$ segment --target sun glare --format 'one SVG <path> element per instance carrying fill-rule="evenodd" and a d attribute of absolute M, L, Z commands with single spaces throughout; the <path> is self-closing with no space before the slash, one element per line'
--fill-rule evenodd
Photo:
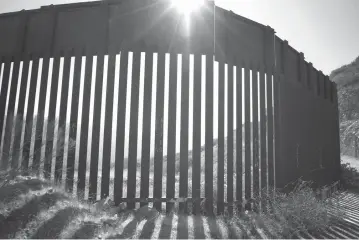
<path fill-rule="evenodd" d="M 205 0 L 171 0 L 173 7 L 174 7 L 179 11 L 184 14 L 189 14 L 197 10 L 203 5 L 204 1 Z"/>

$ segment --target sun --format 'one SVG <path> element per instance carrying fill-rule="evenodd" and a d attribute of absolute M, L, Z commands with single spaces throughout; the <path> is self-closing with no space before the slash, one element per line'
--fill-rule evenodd
<path fill-rule="evenodd" d="M 172 6 L 174 7 L 180 12 L 184 14 L 189 14 L 196 11 L 204 4 L 204 0 L 171 0 Z"/>

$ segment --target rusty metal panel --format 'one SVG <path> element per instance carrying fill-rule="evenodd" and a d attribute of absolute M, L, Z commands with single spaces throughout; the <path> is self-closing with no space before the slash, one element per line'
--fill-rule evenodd
<path fill-rule="evenodd" d="M 317 184 L 324 184 L 331 178 L 329 173 L 330 166 L 327 162 L 334 161 L 330 148 L 335 148 L 335 142 L 332 140 L 335 139 L 333 128 L 330 122 L 335 112 L 333 105 L 329 100 L 322 97 L 316 96 L 302 86 L 296 85 L 288 81 L 280 81 L 280 128 L 281 135 L 280 150 L 282 154 L 283 164 L 282 168 L 287 170 L 281 174 L 285 175 L 282 184 L 291 182 L 297 179 L 301 176 L 308 180 L 315 180 Z"/>
<path fill-rule="evenodd" d="M 221 57 L 227 61 L 229 59 L 233 59 L 236 57 L 242 59 L 246 59 L 246 61 L 251 62 L 263 63 L 265 61 L 264 50 L 264 45 L 265 33 L 262 27 L 244 21 L 237 17 L 233 14 L 231 14 L 224 10 L 217 10 L 216 13 L 216 56 Z"/>
<path fill-rule="evenodd" d="M 110 9 L 109 30 L 109 42 L 110 48 L 119 48 L 132 50 L 136 51 L 143 50 L 142 48 L 151 49 L 157 48 L 159 52 L 174 52 L 207 53 L 214 48 L 210 39 L 213 39 L 213 17 L 211 8 L 211 4 L 206 5 L 199 13 L 191 16 L 189 31 L 187 31 L 186 19 L 176 9 L 170 8 L 169 4 L 164 1 L 152 2 L 154 1 L 142 1 L 137 0 L 133 1 L 126 1 L 120 4 L 111 5 Z"/>
<path fill-rule="evenodd" d="M 288 55 L 287 62 L 288 69 L 287 74 L 289 74 L 285 77 L 287 77 L 287 81 L 292 81 L 297 82 L 299 81 L 298 76 L 298 54 L 293 48 L 289 47 L 288 48 L 287 57 Z"/>
<path fill-rule="evenodd" d="M 65 11 L 59 11 L 58 16 L 55 37 L 55 41 L 54 46 L 56 51 L 63 49 L 77 48 L 81 49 L 85 47 L 87 51 L 96 51 L 104 49 L 104 39 L 106 38 L 107 22 L 107 17 L 102 10 L 101 7 L 94 7 L 92 8 L 83 8 L 73 9 Z"/>
<path fill-rule="evenodd" d="M 11 16 L 0 17 L 0 31 L 1 35 L 0 42 L 0 54 L 3 55 L 11 55 L 18 52 L 18 40 L 20 36 L 19 28 L 21 27 L 21 20 L 20 15 L 9 15 Z"/>
<path fill-rule="evenodd" d="M 309 84 L 309 88 L 311 91 L 313 95 L 317 95 L 317 72 L 315 68 L 314 68 L 312 64 L 311 63 L 309 67 L 310 75 Z"/>
<path fill-rule="evenodd" d="M 27 28 L 25 46 L 25 52 L 29 53 L 33 52 L 34 53 L 50 53 L 51 51 L 53 34 L 53 30 L 55 22 L 55 18 L 56 16 L 53 11 L 48 11 L 44 12 L 38 12 L 33 14 L 29 14 Z"/>
<path fill-rule="evenodd" d="M 278 37 L 276 35 L 275 40 L 275 62 L 277 69 L 279 69 L 281 74 L 283 68 L 282 59 L 281 48 L 282 50 L 282 40 Z"/>

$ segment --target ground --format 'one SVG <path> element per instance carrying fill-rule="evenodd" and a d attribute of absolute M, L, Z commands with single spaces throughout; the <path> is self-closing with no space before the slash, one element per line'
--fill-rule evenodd
<path fill-rule="evenodd" d="M 268 227 L 261 219 L 255 218 L 254 224 L 248 221 L 250 214 L 243 214 L 234 221 L 222 216 L 218 217 L 190 216 L 176 213 L 164 214 L 147 207 L 134 211 L 123 210 L 119 207 L 110 206 L 104 201 L 92 205 L 79 201 L 61 190 L 39 179 L 28 177 L 21 177 L 0 188 L 0 238 L 121 238 L 170 239 L 192 239 L 196 238 L 207 239 L 219 239 L 228 238 L 232 239 L 245 238 L 281 238 L 280 227 L 276 228 Z M 340 196 L 340 209 L 345 211 L 345 216 L 334 222 L 324 230 L 319 232 L 301 232 L 296 235 L 300 238 L 350 238 L 359 239 L 359 197 L 358 193 L 344 192 Z M 359 159 L 343 156 L 342 159 L 344 163 L 349 163 L 359 170 Z M 336 208 L 329 209 L 330 214 L 336 214 Z"/>

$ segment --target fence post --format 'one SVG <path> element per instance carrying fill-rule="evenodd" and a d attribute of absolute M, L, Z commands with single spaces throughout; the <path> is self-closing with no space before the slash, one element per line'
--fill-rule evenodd
<path fill-rule="evenodd" d="M 79 103 L 80 99 L 79 97 L 80 93 L 81 75 L 82 67 L 85 62 L 82 57 L 86 55 L 84 48 L 82 49 L 75 50 L 75 62 L 73 67 L 74 71 L 72 90 L 72 100 L 70 114 L 70 124 L 69 139 L 76 139 L 77 135 L 77 128 L 79 108 Z M 72 151 L 68 151 L 67 156 L 67 172 L 66 185 L 69 192 L 73 192 L 73 188 L 75 168 L 76 147 L 79 148 L 78 142 L 75 142 L 75 149 Z M 71 127 L 75 125 L 77 127 Z"/>
<path fill-rule="evenodd" d="M 321 96 L 322 97 L 325 99 L 326 98 L 325 87 L 325 77 L 324 73 L 321 70 L 319 71 L 320 75 L 319 80 L 318 85 L 319 83 L 319 88 Z"/>
<path fill-rule="evenodd" d="M 93 114 L 93 127 L 91 147 L 90 177 L 89 192 L 89 200 L 96 200 L 97 195 L 98 175 L 98 163 L 101 152 L 99 151 L 100 141 L 100 131 L 101 117 L 102 99 L 103 81 L 104 63 L 107 46 L 106 38 L 107 38 L 106 33 L 105 36 L 98 36 L 101 40 L 100 46 L 96 46 L 95 50 L 97 57 L 96 68 L 95 93 L 94 97 Z M 101 13 L 102 17 L 102 26 L 106 29 L 107 15 L 107 6 L 106 2 L 102 2 L 98 9 Z M 131 174 L 128 175 L 131 176 Z"/>
<path fill-rule="evenodd" d="M 29 16 L 28 11 L 27 13 L 24 9 L 21 11 L 22 21 L 22 25 L 20 30 L 19 31 L 19 36 L 21 33 L 21 37 L 18 39 L 18 43 L 19 49 L 18 47 L 19 53 L 19 55 L 23 55 L 25 53 L 26 45 L 27 36 L 28 30 L 28 22 Z M 21 47 L 20 45 L 21 43 Z"/>
<path fill-rule="evenodd" d="M 311 72 L 313 68 L 313 64 L 310 62 L 308 63 L 307 72 L 307 86 L 310 91 L 313 87 L 312 86 L 312 76 Z"/>
<path fill-rule="evenodd" d="M 242 140 L 243 132 L 243 125 L 242 121 L 243 117 L 242 108 L 243 110 L 242 102 L 243 104 L 242 95 L 243 83 L 242 78 L 243 80 L 242 68 L 243 64 L 237 57 L 236 61 L 237 69 L 237 78 L 236 82 L 237 96 L 236 103 L 237 113 L 236 111 L 237 116 L 236 145 L 236 196 L 237 206 L 236 206 L 238 211 L 242 211 L 243 197 L 242 190 L 244 186 L 242 179 L 243 165 L 242 167 L 243 158 L 242 153 L 243 155 L 243 138 Z M 264 71 L 262 71 L 263 76 L 264 75 Z M 264 176 L 267 177 L 267 175 Z M 266 175 L 266 170 L 265 173 Z"/>
<path fill-rule="evenodd" d="M 181 128 L 180 133 L 181 138 L 180 145 L 180 155 L 179 172 L 180 176 L 179 189 L 179 198 L 188 198 L 188 169 L 189 165 L 188 160 L 188 143 L 189 133 L 188 129 L 189 125 L 189 107 L 188 109 L 189 103 L 189 54 L 184 53 L 186 54 L 182 54 L 182 67 L 181 72 L 182 70 L 181 91 L 181 115 L 180 124 Z M 183 202 L 179 204 L 179 211 L 182 212 L 187 213 L 188 207 L 187 203 Z"/>
<path fill-rule="evenodd" d="M 330 83 L 329 77 L 326 75 L 323 76 L 324 86 L 324 93 L 325 99 L 329 99 L 330 102 L 330 94 L 328 90 L 328 86 Z"/>
<path fill-rule="evenodd" d="M 335 115 L 334 126 L 336 131 L 335 134 L 336 141 L 335 142 L 335 160 L 336 162 L 334 164 L 336 167 L 337 168 L 335 180 L 337 180 L 341 181 L 342 177 L 341 176 L 341 168 L 340 149 L 340 137 L 339 122 L 339 118 L 338 99 L 336 83 L 332 82 L 333 86 L 333 96 L 335 108 Z"/>
<path fill-rule="evenodd" d="M 275 150 L 275 186 L 277 189 L 281 189 L 285 187 L 288 182 L 293 176 L 293 174 L 296 174 L 296 168 L 291 167 L 296 165 L 296 159 L 284 159 L 287 157 L 286 150 L 289 145 L 290 136 L 279 128 L 282 126 L 281 120 L 282 121 L 281 117 L 283 109 L 281 108 L 282 104 L 281 93 L 284 93 L 285 88 L 284 87 L 285 82 L 295 81 L 289 78 L 289 66 L 288 57 L 289 45 L 287 40 L 283 40 L 281 51 L 282 59 L 282 68 L 278 70 L 275 74 L 275 80 L 273 83 L 274 105 L 274 116 Z"/>
<path fill-rule="evenodd" d="M 53 57 L 55 54 L 55 46 L 56 32 L 58 24 L 58 12 L 54 6 L 52 4 L 50 7 L 54 18 L 52 31 L 52 35 L 50 47 L 50 51 Z"/>
<path fill-rule="evenodd" d="M 323 92 L 321 81 L 322 83 L 322 75 L 323 75 L 322 71 L 318 70 L 320 71 L 317 71 L 317 80 L 316 78 L 317 86 L 317 96 L 319 96 L 319 98 L 322 94 L 322 90 Z"/>
<path fill-rule="evenodd" d="M 228 73 L 227 92 L 228 90 L 227 99 L 227 115 L 228 113 L 227 122 L 227 177 L 227 203 L 229 203 L 227 210 L 229 214 L 233 214 L 233 208 L 231 204 L 233 203 L 233 160 L 234 156 L 233 147 L 233 132 L 234 128 L 233 119 L 233 112 L 234 100 L 233 87 L 234 79 L 233 66 L 230 62 L 228 65 Z M 257 111 L 257 125 L 258 123 L 258 109 Z M 257 137 L 258 135 L 258 126 L 257 128 Z M 257 99 L 258 101 L 258 96 Z M 257 139 L 258 141 L 258 136 Z"/>
<path fill-rule="evenodd" d="M 287 77 L 288 75 L 288 41 L 286 40 L 284 40 L 282 44 L 281 55 L 282 53 L 282 70 L 281 68 L 283 75 L 284 73 L 284 78 L 288 81 Z"/>
<path fill-rule="evenodd" d="M 114 83 L 115 69 L 116 53 L 113 49 L 109 47 L 109 6 L 108 2 L 105 2 L 103 8 L 104 6 L 104 12 L 106 24 L 106 32 L 104 44 L 105 51 L 108 55 L 107 81 L 107 85 L 105 90 L 106 94 L 105 114 L 104 115 L 105 120 L 103 145 L 102 168 L 101 194 L 101 198 L 106 198 L 109 194 L 110 170 L 111 161 L 112 129 L 113 102 L 114 94 Z"/>
<path fill-rule="evenodd" d="M 264 62 L 267 67 L 273 67 L 275 64 L 276 66 L 275 53 L 275 30 L 269 26 L 266 26 L 264 29 Z"/>
<path fill-rule="evenodd" d="M 322 92 L 322 96 L 324 99 L 328 99 L 327 85 L 328 85 L 327 81 L 327 77 L 322 71 L 321 73 L 321 77 L 322 81 L 321 79 Z"/>
<path fill-rule="evenodd" d="M 268 150 L 267 148 L 268 153 L 267 158 L 268 156 L 268 165 L 267 169 L 268 178 L 268 182 L 262 180 L 261 186 L 265 185 L 266 186 L 271 187 L 275 187 L 275 181 L 274 168 L 275 160 L 273 156 L 273 146 L 274 148 L 273 141 L 269 140 L 271 136 L 273 137 L 274 132 L 273 128 L 272 93 L 272 84 L 271 80 L 269 84 L 269 82 L 267 82 L 267 104 L 271 105 L 267 107 L 268 114 L 266 112 L 268 125 Z M 271 79 L 273 67 L 276 69 L 277 65 L 275 57 L 276 56 L 275 47 L 275 30 L 268 25 L 265 29 L 264 39 L 265 37 L 264 48 L 264 65 L 265 73 L 263 73 L 267 75 L 267 80 Z"/>
<path fill-rule="evenodd" d="M 303 84 L 305 80 L 305 71 L 304 66 L 305 62 L 304 58 L 304 54 L 305 53 L 301 52 L 299 54 L 299 72 L 298 70 L 299 75 L 298 77 L 299 81 Z"/>
<path fill-rule="evenodd" d="M 325 93 L 325 98 L 330 100 L 328 101 L 331 101 L 330 84 L 330 80 L 328 75 L 324 75 L 324 79 Z"/>
<path fill-rule="evenodd" d="M 286 172 L 283 159 L 283 148 L 282 150 L 284 136 L 280 128 L 281 124 L 281 85 L 284 80 L 284 76 L 277 71 L 274 71 L 273 89 L 273 95 L 274 103 L 273 101 L 274 108 L 273 121 L 273 125 L 274 131 L 272 131 L 274 134 L 274 158 L 273 158 L 275 166 L 273 170 L 274 174 L 274 186 L 277 188 L 282 188 L 285 184 L 285 180 Z"/>
<path fill-rule="evenodd" d="M 205 98 L 205 115 L 206 119 L 205 126 L 205 157 L 206 155 L 205 164 L 205 192 L 206 204 L 205 209 L 208 215 L 213 214 L 213 158 L 213 114 L 214 110 L 213 101 L 213 93 L 214 95 L 213 82 L 214 55 L 215 45 L 214 47 L 215 41 L 214 29 L 215 23 L 215 14 L 214 16 L 215 6 L 214 1 L 210 1 L 212 2 L 208 2 L 209 15 L 212 20 L 210 24 L 213 38 L 210 39 L 211 43 L 211 49 L 206 50 L 206 65 Z"/>
<path fill-rule="evenodd" d="M 104 42 L 104 49 L 106 54 L 109 54 L 110 48 L 110 13 L 110 6 L 108 1 L 104 1 L 106 2 L 103 2 L 103 9 L 105 21 L 106 33 L 104 37 L 105 38 L 103 42 Z"/>

